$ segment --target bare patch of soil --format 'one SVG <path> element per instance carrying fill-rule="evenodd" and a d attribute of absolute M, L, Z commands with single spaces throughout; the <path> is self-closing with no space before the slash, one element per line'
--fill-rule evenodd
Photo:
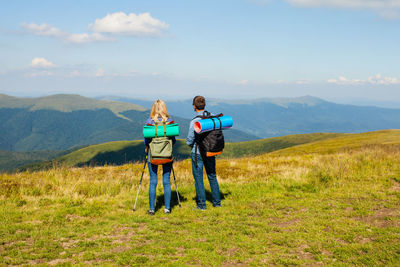
<path fill-rule="evenodd" d="M 120 244 L 129 242 L 136 233 L 136 232 L 132 227 L 122 226 L 122 225 L 114 228 L 113 234 L 111 234 L 107 237 L 111 239 L 112 239 L 112 243 L 120 243 Z M 142 229 L 141 231 L 145 230 L 146 228 L 146 224 L 142 223 L 140 223 L 138 229 L 140 228 Z"/>
<path fill-rule="evenodd" d="M 52 265 L 57 265 L 62 264 L 70 261 L 67 259 L 55 259 L 53 260 L 52 260 L 46 263 L 48 264 L 54 266 Z"/>
<path fill-rule="evenodd" d="M 377 227 L 381 227 L 381 228 L 393 226 L 397 227 L 400 226 L 399 217 L 400 215 L 398 210 L 389 208 L 383 208 L 376 210 L 374 214 L 369 216 L 359 217 L 356 218 L 356 220 L 364 222 Z"/>
<path fill-rule="evenodd" d="M 69 221 L 76 221 L 85 219 L 86 218 L 78 215 L 72 214 L 67 214 L 65 217 L 66 220 Z"/>
<path fill-rule="evenodd" d="M 177 252 L 175 255 L 181 257 L 185 256 L 185 255 L 184 251 L 185 253 L 185 248 L 183 247 L 178 247 L 176 248 Z"/>
<path fill-rule="evenodd" d="M 116 247 L 110 250 L 112 253 L 121 253 L 126 251 L 129 250 L 129 247 L 122 246 L 120 247 Z"/>
<path fill-rule="evenodd" d="M 400 192 L 400 183 L 394 180 L 393 181 L 393 185 L 391 189 L 394 191 L 399 192 Z"/>
<path fill-rule="evenodd" d="M 70 248 L 76 245 L 79 241 L 79 240 L 68 239 L 64 239 L 64 238 L 60 240 L 61 242 L 61 244 L 64 249 L 65 250 Z"/>
<path fill-rule="evenodd" d="M 314 260 L 314 255 L 311 253 L 307 251 L 304 251 L 309 248 L 311 248 L 306 244 L 301 244 L 297 249 L 296 253 L 300 259 L 303 259 Z"/>
<path fill-rule="evenodd" d="M 248 266 L 248 264 L 239 262 L 235 260 L 230 260 L 228 261 L 223 263 L 222 266 L 223 267 L 238 266 Z"/>
<path fill-rule="evenodd" d="M 372 242 L 373 240 L 370 238 L 360 236 L 356 238 L 355 237 L 355 241 L 360 244 L 364 244 Z"/>
<path fill-rule="evenodd" d="M 37 259 L 33 260 L 29 260 L 28 264 L 31 265 L 36 265 L 40 264 L 45 263 L 47 259 Z"/>
<path fill-rule="evenodd" d="M 38 220 L 34 220 L 30 221 L 27 221 L 24 223 L 36 225 L 42 224 L 42 221 Z"/>
<path fill-rule="evenodd" d="M 232 248 L 228 248 L 226 251 L 226 252 L 229 257 L 233 257 L 237 252 L 238 250 L 239 252 L 239 248 L 233 247 Z"/>
<path fill-rule="evenodd" d="M 144 223 L 139 223 L 139 225 L 137 229 L 139 231 L 145 231 L 147 229 L 147 225 Z"/>

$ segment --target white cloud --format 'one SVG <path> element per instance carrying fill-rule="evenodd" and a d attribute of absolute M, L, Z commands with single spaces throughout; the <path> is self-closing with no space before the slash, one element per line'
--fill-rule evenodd
<path fill-rule="evenodd" d="M 102 69 L 98 69 L 97 73 L 95 75 L 96 77 L 100 77 L 104 76 L 104 70 Z"/>
<path fill-rule="evenodd" d="M 332 83 L 342 85 L 357 85 L 364 84 L 365 82 L 365 81 L 358 79 L 349 79 L 343 76 L 340 76 L 336 79 L 328 79 L 327 81 L 328 83 Z"/>
<path fill-rule="evenodd" d="M 382 77 L 382 75 L 380 74 L 375 75 L 377 76 L 372 76 L 367 79 L 367 83 L 368 82 L 372 84 L 380 84 L 387 85 L 400 84 L 400 80 L 398 78 L 392 77 Z"/>
<path fill-rule="evenodd" d="M 89 25 L 89 29 L 95 32 L 102 33 L 123 34 L 137 36 L 160 36 L 163 30 L 170 28 L 168 24 L 152 17 L 151 17 L 150 13 L 144 13 L 136 15 L 135 13 L 126 14 L 123 12 L 117 12 L 115 13 L 109 14 L 103 18 L 99 19 L 96 19 L 94 23 Z"/>
<path fill-rule="evenodd" d="M 114 41 L 115 39 L 110 37 L 111 34 L 116 35 L 120 34 L 134 36 L 144 36 L 157 37 L 162 35 L 163 31 L 169 28 L 168 24 L 152 17 L 149 12 L 136 15 L 135 13 L 131 13 L 127 14 L 123 12 L 118 12 L 109 14 L 102 18 L 96 19 L 94 23 L 88 25 L 88 27 L 93 33 L 71 33 L 59 29 L 51 25 L 44 23 L 40 24 L 32 23 L 22 23 L 21 25 L 28 33 L 39 36 L 44 36 L 57 38 L 68 43 L 81 44 L 95 42 L 103 42 Z"/>
<path fill-rule="evenodd" d="M 35 57 L 31 62 L 30 66 L 34 68 L 52 68 L 56 66 L 52 63 L 53 62 L 46 60 L 48 59 L 37 57 Z"/>
<path fill-rule="evenodd" d="M 86 43 L 94 42 L 98 42 L 113 41 L 114 39 L 101 35 L 103 34 L 95 33 L 90 34 L 84 33 L 80 34 L 69 34 L 69 35 L 65 37 L 65 40 L 71 43 L 81 44 Z"/>
<path fill-rule="evenodd" d="M 378 75 L 368 77 L 366 80 L 356 79 L 349 79 L 345 77 L 341 76 L 340 76 L 336 79 L 328 79 L 327 82 L 330 83 L 341 85 L 359 85 L 370 84 L 389 85 L 393 85 L 400 84 L 400 80 L 398 78 L 392 77 L 382 77 L 382 75 L 380 74 L 376 74 Z"/>
<path fill-rule="evenodd" d="M 64 36 L 66 33 L 50 25 L 44 23 L 40 24 L 30 23 L 31 24 L 22 23 L 22 27 L 26 29 L 29 33 L 31 33 L 35 35 L 43 36 L 60 37 Z"/>
<path fill-rule="evenodd" d="M 28 33 L 39 36 L 43 36 L 54 37 L 59 39 L 65 42 L 70 43 L 80 44 L 94 42 L 99 42 L 112 41 L 115 39 L 104 36 L 99 33 L 90 33 L 92 34 L 84 33 L 78 34 L 70 33 L 61 30 L 53 26 L 44 23 L 40 24 L 30 23 L 31 24 L 22 23 L 22 27 L 26 29 Z"/>

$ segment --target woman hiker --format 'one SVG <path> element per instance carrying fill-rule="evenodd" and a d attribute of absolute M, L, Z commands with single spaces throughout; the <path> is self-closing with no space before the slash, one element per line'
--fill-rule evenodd
<path fill-rule="evenodd" d="M 155 215 L 155 203 L 157 183 L 158 181 L 157 175 L 158 165 L 162 165 L 163 172 L 162 179 L 163 177 L 164 198 L 165 206 L 164 213 L 169 214 L 171 211 L 170 203 L 171 201 L 171 190 L 170 177 L 172 166 L 172 158 L 164 160 L 156 165 L 150 162 L 148 163 L 150 179 L 149 192 L 149 208 L 148 215 Z M 170 118 L 165 102 L 162 100 L 156 100 L 153 104 L 151 109 L 150 118 L 146 120 L 146 125 L 155 125 L 157 120 L 159 122 L 164 122 L 168 124 L 175 122 Z M 145 152 L 148 153 L 149 151 L 149 145 L 153 138 L 145 138 Z M 171 137 L 173 144 L 177 143 L 175 137 Z"/>

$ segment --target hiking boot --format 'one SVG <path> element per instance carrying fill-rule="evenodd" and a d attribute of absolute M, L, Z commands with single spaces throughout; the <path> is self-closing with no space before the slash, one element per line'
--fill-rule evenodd
<path fill-rule="evenodd" d="M 171 213 L 170 209 L 164 209 L 164 213 L 166 214 L 170 214 Z"/>
<path fill-rule="evenodd" d="M 153 216 L 154 214 L 155 216 L 155 211 L 153 210 L 148 210 L 147 214 L 148 212 L 148 214 Z"/>
<path fill-rule="evenodd" d="M 220 204 L 218 204 L 213 206 L 216 208 L 222 208 L 222 205 Z"/>
<path fill-rule="evenodd" d="M 196 206 L 196 207 L 192 209 L 196 210 L 205 211 L 206 209 L 207 208 L 202 208 L 198 206 Z"/>

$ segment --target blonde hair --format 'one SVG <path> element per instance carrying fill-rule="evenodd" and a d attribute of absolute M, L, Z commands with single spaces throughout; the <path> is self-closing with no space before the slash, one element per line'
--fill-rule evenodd
<path fill-rule="evenodd" d="M 162 121 L 167 121 L 170 116 L 169 115 L 168 110 L 164 101 L 159 99 L 153 103 L 150 114 L 150 118 L 154 120 L 155 122 L 160 116 L 162 119 Z"/>

